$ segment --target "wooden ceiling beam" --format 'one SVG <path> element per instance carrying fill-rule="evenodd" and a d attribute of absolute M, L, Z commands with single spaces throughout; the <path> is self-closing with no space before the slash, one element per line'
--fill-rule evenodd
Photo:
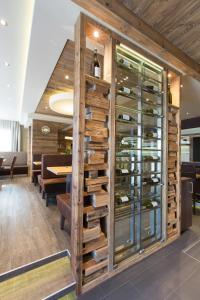
<path fill-rule="evenodd" d="M 153 54 L 158 57 L 168 65 L 173 65 L 176 69 L 197 79 L 200 80 L 200 65 L 197 63 L 182 51 L 171 43 L 171 42 L 155 30 L 117 0 L 92 0 L 88 1 L 82 0 L 71 0 L 98 18 L 122 33 L 145 49 Z"/>

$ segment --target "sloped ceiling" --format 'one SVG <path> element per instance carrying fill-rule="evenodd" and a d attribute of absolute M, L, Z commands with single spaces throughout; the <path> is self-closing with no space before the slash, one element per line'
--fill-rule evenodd
<path fill-rule="evenodd" d="M 123 6 L 124 5 L 138 16 L 144 21 L 150 25 L 157 31 L 159 32 L 180 49 L 197 62 L 200 63 L 200 0 L 191 0 L 193 1 L 184 0 L 119 0 Z"/>

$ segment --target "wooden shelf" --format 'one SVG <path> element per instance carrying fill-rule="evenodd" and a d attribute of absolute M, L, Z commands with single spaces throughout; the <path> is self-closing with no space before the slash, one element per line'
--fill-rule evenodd
<path fill-rule="evenodd" d="M 173 108 L 177 110 L 179 110 L 179 107 L 175 105 L 171 104 L 168 104 L 168 108 Z"/>
<path fill-rule="evenodd" d="M 90 75 L 86 74 L 85 75 L 85 79 L 88 83 L 93 84 L 95 84 L 100 85 L 104 87 L 108 87 L 108 88 L 110 87 L 110 83 L 102 79 L 99 79 Z"/>
<path fill-rule="evenodd" d="M 100 226 L 96 226 L 96 227 L 88 229 L 89 228 L 83 228 L 83 243 L 90 242 L 88 241 L 94 240 L 100 237 L 101 233 L 101 229 Z"/>
<path fill-rule="evenodd" d="M 101 269 L 105 268 L 108 264 L 108 260 L 106 259 L 98 263 L 93 259 L 92 259 L 84 263 L 83 264 L 83 269 L 85 272 L 85 276 L 88 276 L 100 270 Z"/>

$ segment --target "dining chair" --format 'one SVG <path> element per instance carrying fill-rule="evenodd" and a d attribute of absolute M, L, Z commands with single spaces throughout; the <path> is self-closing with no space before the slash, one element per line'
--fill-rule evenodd
<path fill-rule="evenodd" d="M 0 157 L 0 167 L 1 169 L 4 159 L 4 158 Z"/>
<path fill-rule="evenodd" d="M 16 161 L 17 157 L 15 156 L 14 155 L 11 165 L 10 170 L 10 174 L 11 180 L 13 178 L 13 174 L 14 168 Z"/>
<path fill-rule="evenodd" d="M 16 161 L 17 157 L 15 156 L 14 156 L 12 161 L 11 166 L 4 166 L 0 168 L 0 175 L 3 176 L 10 175 L 11 180 L 13 178 L 14 168 Z"/>

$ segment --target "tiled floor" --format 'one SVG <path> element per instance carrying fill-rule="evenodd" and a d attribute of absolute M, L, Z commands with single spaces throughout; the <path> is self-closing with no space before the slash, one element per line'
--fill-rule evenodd
<path fill-rule="evenodd" d="M 192 229 L 184 233 L 181 238 L 165 248 L 134 266 L 114 277 L 87 293 L 77 298 L 80 300 L 98 300 L 102 299 L 109 300 L 166 300 L 196 300 L 200 299 L 200 220 L 200 216 L 194 217 Z"/>

